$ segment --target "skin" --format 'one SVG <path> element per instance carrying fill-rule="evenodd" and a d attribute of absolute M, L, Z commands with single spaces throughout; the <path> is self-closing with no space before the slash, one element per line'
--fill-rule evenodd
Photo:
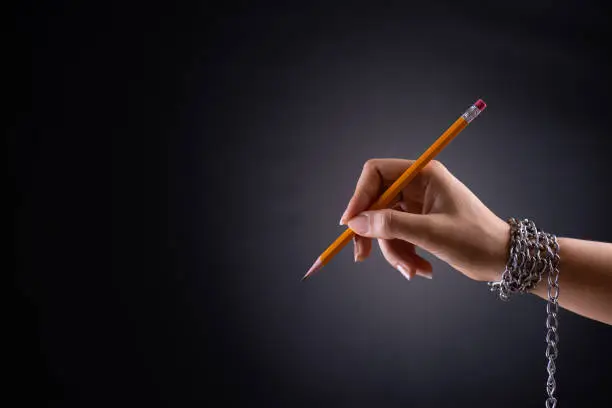
<path fill-rule="evenodd" d="M 444 165 L 437 161 L 431 161 L 402 192 L 390 209 L 375 211 L 366 211 L 384 191 L 415 161 L 398 159 L 372 159 L 365 163 L 355 191 L 341 219 L 341 224 L 347 224 L 357 234 L 354 241 L 355 261 L 364 261 L 372 250 L 372 239 L 377 239 L 383 255 L 388 262 L 410 280 L 416 275 L 427 278 L 433 277 L 432 265 L 416 253 L 416 246 L 434 255 L 471 279 L 478 281 L 495 281 L 500 279 L 508 258 L 510 239 L 510 226 L 489 209 L 462 183 L 449 172 Z M 560 237 L 558 241 L 560 246 L 559 283 L 560 287 L 559 306 L 596 321 L 612 324 L 612 244 Z M 544 279 L 531 293 L 547 299 L 547 288 Z"/>

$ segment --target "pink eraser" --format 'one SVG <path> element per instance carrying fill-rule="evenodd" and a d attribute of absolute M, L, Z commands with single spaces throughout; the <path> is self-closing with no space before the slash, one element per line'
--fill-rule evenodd
<path fill-rule="evenodd" d="M 474 105 L 481 111 L 482 111 L 486 108 L 486 104 L 482 99 L 478 99 L 480 100 L 476 101 Z"/>

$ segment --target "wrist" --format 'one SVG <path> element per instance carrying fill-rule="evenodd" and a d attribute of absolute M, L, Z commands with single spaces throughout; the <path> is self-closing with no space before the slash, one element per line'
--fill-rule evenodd
<path fill-rule="evenodd" d="M 491 262 L 490 266 L 485 273 L 486 275 L 483 280 L 488 281 L 499 281 L 508 261 L 511 242 L 511 228 L 509 224 L 500 218 L 497 218 L 491 229 L 491 233 L 488 239 L 489 243 L 489 251 Z"/>

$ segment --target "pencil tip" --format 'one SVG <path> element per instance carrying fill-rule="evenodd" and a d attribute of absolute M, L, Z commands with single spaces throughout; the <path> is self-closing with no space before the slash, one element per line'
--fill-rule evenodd
<path fill-rule="evenodd" d="M 317 258 L 317 259 L 302 279 L 302 282 L 324 266 L 320 258 Z"/>

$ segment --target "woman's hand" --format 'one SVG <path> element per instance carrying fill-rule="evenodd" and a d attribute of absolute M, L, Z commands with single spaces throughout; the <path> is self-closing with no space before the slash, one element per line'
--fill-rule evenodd
<path fill-rule="evenodd" d="M 372 159 L 365 163 L 354 194 L 339 223 L 348 225 L 355 233 L 355 261 L 365 260 L 371 250 L 371 239 L 376 238 L 387 261 L 409 279 L 416 275 L 432 278 L 432 266 L 428 261 L 416 254 L 415 245 L 426 250 L 472 279 L 480 281 L 498 280 L 505 267 L 509 249 L 509 225 L 493 213 L 463 184 L 450 173 L 440 162 L 432 161 L 424 167 L 401 193 L 399 199 L 391 208 L 377 211 L 366 211 L 378 198 L 414 161 L 397 159 Z"/>

